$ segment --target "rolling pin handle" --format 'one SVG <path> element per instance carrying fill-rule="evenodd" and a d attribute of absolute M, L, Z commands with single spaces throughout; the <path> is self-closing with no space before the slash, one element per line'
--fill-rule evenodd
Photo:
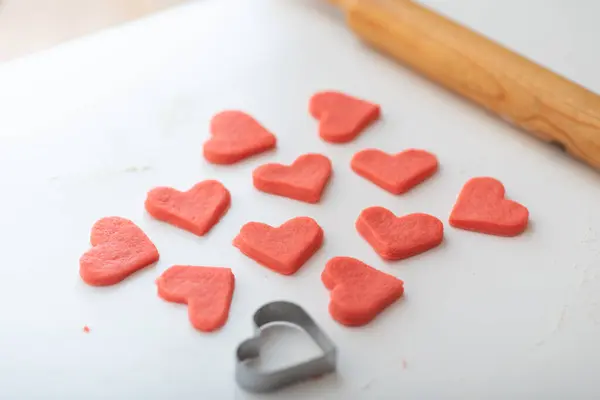
<path fill-rule="evenodd" d="M 600 169 L 600 96 L 569 80 L 505 48 L 491 40 L 411 0 L 330 0 L 345 11 L 347 22 L 351 29 L 366 42 L 434 81 L 493 112 L 517 126 L 547 142 L 559 143 L 572 155 L 595 167 Z"/>

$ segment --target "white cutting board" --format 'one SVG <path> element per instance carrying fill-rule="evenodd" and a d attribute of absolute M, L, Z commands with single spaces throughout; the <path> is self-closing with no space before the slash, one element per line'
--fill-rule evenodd
<path fill-rule="evenodd" d="M 339 373 L 264 397 L 271 399 L 469 399 L 598 398 L 600 391 L 597 375 L 600 364 L 600 182 L 598 174 L 391 62 L 360 44 L 326 5 L 317 0 L 200 1 L 0 67 L 1 262 L 0 267 L 0 399 L 263 399 L 240 391 L 234 383 L 234 348 L 251 333 L 251 313 L 265 302 L 284 298 L 302 305 L 339 346 Z M 598 2 L 558 1 L 429 0 L 425 2 L 600 93 Z M 327 259 L 340 255 L 356 257 L 405 281 L 406 296 L 363 329 L 349 329 L 334 322 L 327 313 L 328 295 L 319 278 Z M 89 248 L 88 233 L 96 219 L 113 214 L 130 218 L 140 225 L 158 247 L 162 260 L 114 287 L 94 288 L 85 285 L 78 276 L 78 258 Z M 155 278 L 172 264 L 231 266 L 237 281 L 228 325 L 215 334 L 195 332 L 187 320 L 186 307 L 164 302 L 156 296 Z M 294 277 L 284 277 L 258 266 L 230 244 L 242 224 L 253 219 L 275 225 L 300 215 L 313 216 L 325 230 L 326 244 Z M 427 212 L 444 220 L 446 228 L 444 245 L 430 252 L 398 263 L 383 263 L 352 227 L 361 209 L 377 204 L 398 213 Z M 515 238 L 500 238 L 451 229 L 445 221 L 463 183 L 472 176 L 493 176 L 505 183 L 509 196 L 530 208 L 531 224 L 525 234 Z M 159 184 L 184 189 L 208 177 L 221 180 L 232 192 L 232 207 L 222 221 L 203 239 L 148 218 L 143 208 L 146 191 Z M 275 132 L 279 140 L 278 150 L 232 166 L 210 166 L 200 155 L 211 115 L 228 107 L 246 110 Z M 393 152 L 412 147 L 427 149 L 439 157 L 441 168 L 437 175 L 404 196 L 392 196 L 351 172 L 350 156 L 368 146 Z M 335 172 L 321 205 L 310 205 L 260 193 L 251 186 L 251 170 L 266 161 L 288 162 L 306 151 L 329 155 Z M 308 98 L 315 92 L 330 87 L 381 103 L 384 118 L 351 144 L 335 145 L 322 142 L 307 111 Z M 276 355 L 291 350 L 281 345 Z"/>

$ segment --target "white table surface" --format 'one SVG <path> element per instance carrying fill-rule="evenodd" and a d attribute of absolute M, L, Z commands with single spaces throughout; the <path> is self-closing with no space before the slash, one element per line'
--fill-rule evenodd
<path fill-rule="evenodd" d="M 237 389 L 233 379 L 235 345 L 251 333 L 251 314 L 259 305 L 277 298 L 302 304 L 339 346 L 339 374 L 289 388 L 264 399 L 592 399 L 600 397 L 600 210 L 600 183 L 598 174 L 362 46 L 321 0 L 209 1 L 205 0 L 0 66 L 0 195 L 2 256 L 0 267 L 0 399 L 260 399 Z M 600 55 L 597 44 L 600 3 L 582 0 L 427 0 L 430 5 L 600 93 Z M 353 229 L 353 221 L 363 208 L 379 204 L 399 214 L 427 211 L 445 222 L 458 192 L 468 177 L 488 175 L 504 181 L 509 196 L 530 208 L 531 224 L 525 234 L 516 238 L 498 238 L 446 228 L 444 245 L 423 255 L 396 263 L 383 263 Z M 354 256 L 405 281 L 406 296 L 365 328 L 351 329 L 335 324 L 326 311 L 329 295 L 318 278 L 326 260 L 337 255 Z M 159 248 L 162 260 L 112 288 L 91 288 L 79 280 L 78 257 L 89 248 L 88 231 L 96 219 L 110 215 L 125 216 L 139 224 Z M 236 276 L 236 288 L 228 324 L 216 334 L 200 334 L 188 323 L 186 307 L 167 303 L 157 297 L 154 279 L 171 264 L 231 266 Z M 280 276 L 256 265 L 230 245 L 241 224 L 253 219 L 276 225 L 301 214 L 314 217 L 326 231 L 326 245 L 293 277 Z M 146 192 L 155 185 L 170 185 L 182 190 L 207 177 L 221 180 L 232 191 L 232 209 L 207 237 L 200 238 L 148 218 L 142 207 Z M 224 108 L 240 108 L 253 114 L 280 138 L 277 151 L 228 167 L 210 166 L 200 156 L 210 117 Z M 442 170 L 433 178 L 404 196 L 394 197 L 350 172 L 350 156 L 367 146 L 397 151 L 410 147 L 424 148 L 438 155 Z M 251 187 L 251 169 L 267 161 L 289 162 L 304 152 L 322 152 L 332 159 L 335 173 L 321 205 L 309 205 L 263 194 Z M 306 107 L 312 93 L 330 87 L 381 103 L 383 120 L 352 143 L 338 146 L 321 142 Z M 309 344 L 284 344 L 290 334 L 283 331 L 269 351 L 276 356 Z"/>

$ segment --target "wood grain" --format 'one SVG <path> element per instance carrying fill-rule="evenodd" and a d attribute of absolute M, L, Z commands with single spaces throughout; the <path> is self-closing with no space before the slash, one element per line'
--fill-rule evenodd
<path fill-rule="evenodd" d="M 380 50 L 387 53 L 431 79 L 494 112 L 503 118 L 546 141 L 560 144 L 571 154 L 596 168 L 600 168 L 600 97 L 581 86 L 548 70 L 486 38 L 410 0 L 354 0 L 337 2 L 346 10 L 348 24 L 360 37 Z"/>

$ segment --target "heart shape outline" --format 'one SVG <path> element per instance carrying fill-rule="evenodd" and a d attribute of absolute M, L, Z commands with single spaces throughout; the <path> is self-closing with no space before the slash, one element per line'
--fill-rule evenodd
<path fill-rule="evenodd" d="M 443 223 L 436 217 L 422 213 L 415 213 L 398 217 L 386 208 L 380 207 L 370 207 L 363 210 L 356 221 L 355 226 L 359 233 L 383 259 L 392 261 L 405 259 L 425 252 L 438 246 L 443 240 Z"/>
<path fill-rule="evenodd" d="M 324 91 L 314 94 L 311 98 L 309 104 L 309 111 L 312 116 L 319 121 L 319 134 L 322 139 L 331 143 L 343 143 L 351 141 L 355 138 L 370 125 L 380 117 L 380 106 L 369 102 L 340 92 L 332 91 Z"/>
<path fill-rule="evenodd" d="M 293 303 L 285 301 L 275 301 L 264 305 L 257 310 L 253 317 L 254 336 L 240 343 L 236 351 L 236 364 L 235 377 L 239 386 L 248 391 L 258 393 L 273 391 L 291 384 L 335 372 L 337 363 L 337 350 L 334 344 L 304 309 Z M 279 322 L 286 322 L 294 325 L 306 332 L 322 351 L 322 355 L 291 366 L 273 371 L 263 372 L 254 369 L 249 366 L 247 362 L 260 356 L 261 336 L 262 328 L 266 325 Z"/>
<path fill-rule="evenodd" d="M 233 243 L 242 253 L 264 266 L 283 275 L 291 275 L 297 272 L 314 254 L 322 246 L 324 234 L 322 229 L 313 218 L 305 217 L 297 217 L 287 221 L 278 227 L 272 227 L 264 223 L 252 222 L 246 223 L 240 230 Z"/>
<path fill-rule="evenodd" d="M 325 155 L 308 153 L 299 157 L 289 166 L 276 163 L 270 163 L 260 166 L 253 171 L 253 184 L 259 190 L 267 193 L 285 197 L 309 203 L 316 203 L 320 200 L 322 193 L 330 178 L 332 170 L 332 165 L 330 160 Z"/>
<path fill-rule="evenodd" d="M 450 214 L 449 221 L 450 225 L 460 229 L 493 235 L 510 237 L 519 235 L 528 227 L 529 212 L 527 208 L 519 203 L 505 198 L 505 189 L 503 184 L 494 178 L 486 177 L 478 177 L 471 179 L 465 183 Z"/>
<path fill-rule="evenodd" d="M 266 151 L 275 148 L 277 141 L 275 135 L 262 126 L 259 122 L 247 113 L 237 110 L 226 110 L 217 114 L 211 119 L 210 126 L 210 131 L 211 137 L 203 144 L 203 152 L 205 159 L 214 164 L 233 164 L 250 157 Z"/>
<path fill-rule="evenodd" d="M 230 268 L 182 265 L 173 265 L 162 273 L 156 280 L 158 295 L 165 301 L 188 305 L 188 318 L 194 328 L 203 332 L 212 332 L 222 327 L 227 322 L 235 287 L 235 277 Z"/>
<path fill-rule="evenodd" d="M 426 151 L 417 149 L 408 149 L 393 155 L 389 154 L 377 149 L 367 149 L 356 153 L 351 160 L 351 167 L 354 172 L 383 189 L 393 194 L 397 195 L 405 193 L 435 174 L 438 169 L 438 160 L 434 155 Z"/>
<path fill-rule="evenodd" d="M 119 217 L 106 217 L 97 221 L 91 229 L 90 242 L 92 247 L 80 257 L 80 275 L 83 281 L 92 286 L 109 286 L 120 282 L 135 272 L 156 262 L 159 258 L 158 250 L 142 230 L 130 220 Z"/>
<path fill-rule="evenodd" d="M 148 192 L 145 204 L 145 209 L 153 218 L 170 224 L 199 236 L 205 235 L 216 225 L 225 214 L 230 206 L 231 198 L 230 192 L 219 182 L 215 180 L 206 180 L 196 184 L 189 190 L 182 192 L 170 187 L 157 187 Z"/>
<path fill-rule="evenodd" d="M 335 257 L 328 261 L 321 275 L 321 280 L 330 293 L 329 311 L 334 320 L 345 326 L 353 327 L 366 325 L 402 296 L 404 292 L 404 281 L 376 269 L 355 258 L 347 257 Z"/>

